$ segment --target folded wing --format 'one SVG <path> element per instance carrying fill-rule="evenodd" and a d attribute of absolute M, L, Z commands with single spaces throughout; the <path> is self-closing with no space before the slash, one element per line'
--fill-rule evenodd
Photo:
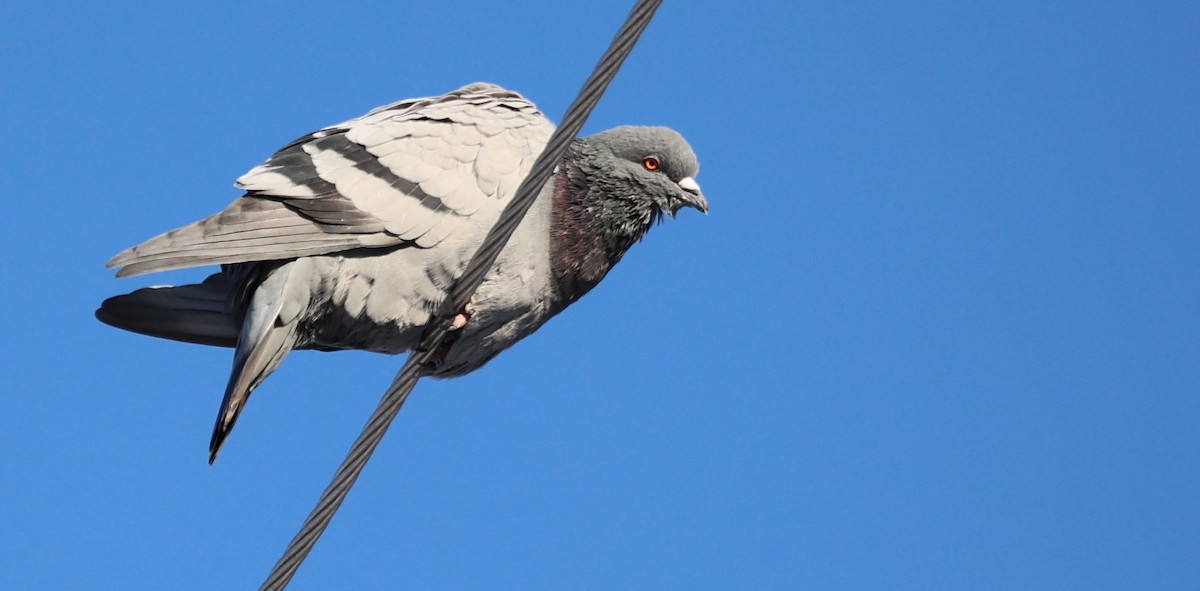
<path fill-rule="evenodd" d="M 544 147 L 554 127 L 526 98 L 490 84 L 472 84 L 442 96 L 404 101 L 376 109 L 362 117 L 311 133 L 289 144 L 236 182 L 247 193 L 213 216 L 161 235 L 118 254 L 108 264 L 124 276 L 195 266 L 286 259 L 358 249 L 403 246 L 432 248 L 452 237 L 468 241 L 479 240 L 496 219 Z"/>

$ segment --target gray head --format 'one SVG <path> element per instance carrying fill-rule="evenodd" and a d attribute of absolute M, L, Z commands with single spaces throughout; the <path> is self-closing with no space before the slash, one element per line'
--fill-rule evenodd
<path fill-rule="evenodd" d="M 615 157 L 610 162 L 614 176 L 624 178 L 639 189 L 631 198 L 650 199 L 651 205 L 674 216 L 682 207 L 692 207 L 704 213 L 708 213 L 708 203 L 695 179 L 699 166 L 693 150 L 680 134 L 666 127 L 622 126 L 585 138 L 599 152 L 606 152 Z"/>
<path fill-rule="evenodd" d="M 576 139 L 561 163 L 554 187 L 554 206 L 552 210 L 551 263 L 556 292 L 551 304 L 558 310 L 576 300 L 598 283 L 634 243 L 638 242 L 665 212 L 673 215 L 683 207 L 692 207 L 707 213 L 708 204 L 694 178 L 698 170 L 697 160 L 691 148 L 677 132 L 663 127 L 620 127 L 595 135 Z"/>

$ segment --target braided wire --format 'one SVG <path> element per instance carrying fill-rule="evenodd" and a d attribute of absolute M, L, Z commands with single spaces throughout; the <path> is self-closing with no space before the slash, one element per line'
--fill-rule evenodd
<path fill-rule="evenodd" d="M 449 294 L 455 309 L 461 309 L 469 301 L 558 163 L 649 23 L 662 0 L 638 0 L 612 42 L 585 83 L 520 187 Z M 417 350 L 412 354 L 382 398 L 314 508 L 262 585 L 259 591 L 280 591 L 285 588 L 330 522 L 393 420 L 417 383 L 423 366 L 427 364 L 447 336 L 448 322 L 430 326 Z"/>

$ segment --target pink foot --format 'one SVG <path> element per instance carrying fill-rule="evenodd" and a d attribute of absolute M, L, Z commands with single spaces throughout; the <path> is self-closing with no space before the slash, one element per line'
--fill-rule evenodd
<path fill-rule="evenodd" d="M 449 330 L 450 332 L 460 330 L 466 326 L 473 315 L 475 311 L 472 301 L 468 301 L 460 312 L 453 317 Z"/>

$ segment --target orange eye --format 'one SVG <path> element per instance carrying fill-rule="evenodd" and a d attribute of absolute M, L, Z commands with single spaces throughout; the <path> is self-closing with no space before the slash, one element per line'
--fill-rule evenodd
<path fill-rule="evenodd" d="M 646 157 L 643 161 L 643 165 L 646 170 L 651 171 L 655 171 L 660 168 L 660 164 L 657 158 L 653 157 Z"/>

